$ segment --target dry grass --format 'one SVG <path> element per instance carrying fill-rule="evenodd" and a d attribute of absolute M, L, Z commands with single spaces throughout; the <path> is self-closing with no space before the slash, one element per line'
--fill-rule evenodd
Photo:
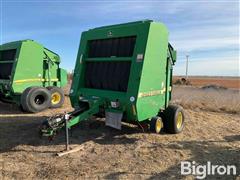
<path fill-rule="evenodd" d="M 187 87 L 185 86 L 175 86 L 173 89 L 173 102 L 181 105 L 185 108 L 197 110 L 204 110 L 217 112 L 236 113 L 240 113 L 240 92 L 239 90 L 227 89 L 222 88 L 218 89 L 214 88 L 214 86 L 209 88 Z"/>

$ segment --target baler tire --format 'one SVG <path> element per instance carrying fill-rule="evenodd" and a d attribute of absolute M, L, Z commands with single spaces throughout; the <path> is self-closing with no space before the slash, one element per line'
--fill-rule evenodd
<path fill-rule="evenodd" d="M 58 108 L 63 106 L 65 98 L 63 90 L 61 88 L 53 86 L 51 86 L 46 88 L 50 91 L 51 95 L 51 103 L 50 107 L 53 108 Z"/>
<path fill-rule="evenodd" d="M 160 133 L 162 128 L 163 128 L 162 118 L 157 116 L 152 118 L 151 117 L 150 126 L 150 130 L 151 132 L 159 134 Z"/>
<path fill-rule="evenodd" d="M 164 112 L 164 117 L 165 117 L 163 122 L 164 124 L 164 129 L 167 133 L 174 134 L 180 133 L 183 129 L 185 124 L 184 125 L 184 121 L 185 117 L 184 112 L 182 107 L 177 105 L 169 105 Z"/>
<path fill-rule="evenodd" d="M 34 86 L 35 87 L 29 87 L 24 90 L 21 96 L 20 103 L 21 103 L 20 108 L 21 110 L 25 112 L 29 112 L 27 105 L 27 101 L 26 100 L 29 93 L 29 92 L 35 88 L 38 88 Z"/>
<path fill-rule="evenodd" d="M 42 111 L 50 107 L 51 99 L 51 95 L 49 91 L 45 88 L 41 87 L 29 87 L 31 88 L 27 88 L 23 93 L 21 97 L 21 104 L 24 110 L 28 112 L 35 113 Z"/>

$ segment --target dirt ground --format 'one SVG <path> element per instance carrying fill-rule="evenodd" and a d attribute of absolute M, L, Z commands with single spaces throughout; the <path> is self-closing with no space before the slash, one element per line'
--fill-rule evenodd
<path fill-rule="evenodd" d="M 229 88 L 236 89 L 240 89 L 240 78 L 238 77 L 223 77 L 199 76 L 189 76 L 188 79 L 193 86 L 197 86 L 199 87 L 207 85 L 211 85 L 212 84 Z M 176 81 L 177 79 L 186 78 L 183 76 L 175 76 L 173 79 L 173 81 Z"/>
<path fill-rule="evenodd" d="M 47 117 L 56 113 L 71 110 L 69 99 L 67 98 L 64 107 L 57 110 L 48 110 L 44 112 L 36 114 L 25 114 L 20 111 L 17 106 L 0 103 L 0 179 L 114 179 L 194 179 L 194 176 L 180 176 L 180 161 L 194 161 L 198 164 L 206 164 L 209 160 L 212 164 L 223 165 L 236 165 L 239 174 L 240 162 L 240 97 L 239 90 L 226 89 L 203 88 L 187 86 L 175 86 L 173 89 L 173 102 L 181 105 L 185 108 L 186 124 L 185 129 L 181 134 L 171 135 L 163 133 L 159 135 L 143 131 L 133 125 L 124 124 L 122 131 L 115 130 L 105 126 L 103 119 L 92 119 L 82 123 L 72 129 L 70 138 L 71 148 L 80 145 L 85 148 L 81 151 L 61 157 L 56 157 L 55 154 L 65 149 L 64 142 L 64 132 L 60 133 L 54 140 L 50 142 L 46 139 L 40 139 L 38 135 L 38 128 L 42 121 Z M 211 179 L 240 179 L 240 177 L 226 176 L 207 176 Z"/>

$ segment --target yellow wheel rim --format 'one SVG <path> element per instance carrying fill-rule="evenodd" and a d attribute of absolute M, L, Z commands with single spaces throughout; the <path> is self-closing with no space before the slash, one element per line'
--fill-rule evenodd
<path fill-rule="evenodd" d="M 156 121 L 155 128 L 156 132 L 159 133 L 161 131 L 162 125 L 161 119 L 157 119 Z"/>
<path fill-rule="evenodd" d="M 61 95 L 57 92 L 56 92 L 52 94 L 51 99 L 52 104 L 58 104 L 61 100 Z"/>
<path fill-rule="evenodd" d="M 183 116 L 182 112 L 179 112 L 177 116 L 177 120 L 176 124 L 178 129 L 180 129 L 182 126 L 183 120 Z"/>

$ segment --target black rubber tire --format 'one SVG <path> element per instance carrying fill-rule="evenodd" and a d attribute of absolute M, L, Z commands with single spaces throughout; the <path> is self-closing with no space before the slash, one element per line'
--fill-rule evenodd
<path fill-rule="evenodd" d="M 29 93 L 31 91 L 35 88 L 38 88 L 34 86 L 35 87 L 29 87 L 24 90 L 21 96 L 20 103 L 21 103 L 20 108 L 23 110 L 21 111 L 28 112 L 27 104 L 27 100 L 26 100 Z"/>
<path fill-rule="evenodd" d="M 42 111 L 50 107 L 51 99 L 51 94 L 46 88 L 40 87 L 29 87 L 22 93 L 21 98 L 21 103 L 23 110 L 28 112 L 35 113 Z"/>
<path fill-rule="evenodd" d="M 163 114 L 164 114 L 164 119 L 163 123 L 164 125 L 164 130 L 168 133 L 175 134 L 179 133 L 183 130 L 185 123 L 185 115 L 182 107 L 177 105 L 169 105 L 166 109 Z M 182 115 L 182 122 L 180 127 L 177 127 L 178 115 L 180 112 Z"/>
<path fill-rule="evenodd" d="M 151 132 L 159 134 L 160 133 L 163 126 L 162 120 L 161 117 L 155 116 L 157 117 L 153 117 L 150 122 L 150 130 Z M 157 128 L 157 123 L 161 123 L 161 128 L 159 128 L 161 129 Z"/>
<path fill-rule="evenodd" d="M 52 100 L 51 98 L 51 104 L 50 107 L 53 108 L 58 108 L 63 106 L 65 99 L 64 93 L 62 89 L 58 87 L 52 86 L 46 88 L 50 91 L 51 95 L 51 97 L 52 99 L 52 95 L 55 93 L 59 94 L 60 98 L 59 102 L 56 104 L 53 103 Z"/>

